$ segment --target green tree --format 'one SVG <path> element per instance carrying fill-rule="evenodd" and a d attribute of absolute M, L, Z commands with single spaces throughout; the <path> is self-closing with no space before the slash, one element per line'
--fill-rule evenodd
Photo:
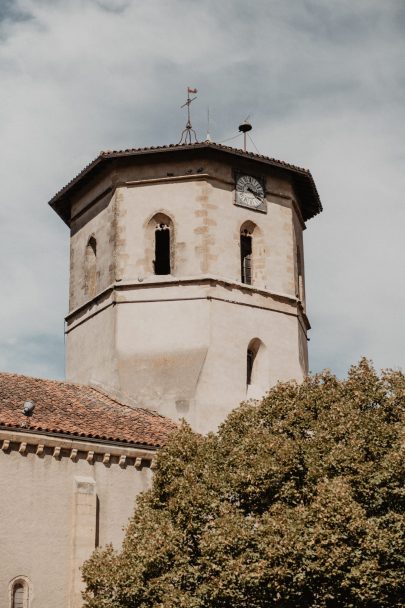
<path fill-rule="evenodd" d="M 140 496 L 127 530 L 122 550 L 116 553 L 111 547 L 96 551 L 82 569 L 86 586 L 85 600 L 87 608 L 250 608 L 405 607 L 404 559 L 404 445 L 405 377 L 401 372 L 387 371 L 378 376 L 368 360 L 361 360 L 342 382 L 329 372 L 309 377 L 300 385 L 293 383 L 279 384 L 259 403 L 247 402 L 231 413 L 217 433 L 202 437 L 184 425 L 160 452 L 151 490 Z"/>

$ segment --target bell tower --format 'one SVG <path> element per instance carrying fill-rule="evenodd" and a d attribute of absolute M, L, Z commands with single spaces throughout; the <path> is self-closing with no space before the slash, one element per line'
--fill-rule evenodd
<path fill-rule="evenodd" d="M 66 363 L 68 380 L 96 386 L 132 406 L 143 406 L 175 419 L 186 418 L 196 431 L 213 430 L 240 401 L 260 396 L 279 380 L 302 379 L 308 370 L 307 341 L 308 322 L 305 306 L 303 239 L 304 223 L 323 210 L 310 172 L 277 160 L 206 141 L 153 148 L 103 152 L 49 202 L 70 229 L 70 301 L 66 324 Z"/>

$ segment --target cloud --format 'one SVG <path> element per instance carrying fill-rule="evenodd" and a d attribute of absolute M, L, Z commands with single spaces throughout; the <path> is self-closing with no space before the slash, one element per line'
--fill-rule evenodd
<path fill-rule="evenodd" d="M 254 141 L 260 152 L 310 168 L 317 182 L 326 212 L 307 224 L 305 257 L 309 315 L 313 328 L 310 345 L 311 369 L 329 367 L 341 373 L 363 353 L 372 356 L 378 366 L 405 366 L 402 344 L 405 290 L 402 273 L 405 261 L 402 233 L 404 218 L 404 73 L 403 69 L 405 8 L 402 2 L 371 0 L 309 0 L 286 2 L 282 0 L 222 0 L 152 0 L 148 2 L 117 0 L 2 0 L 0 7 L 0 135 L 1 139 L 0 274 L 3 284 L 0 360 L 3 369 L 28 372 L 31 368 L 49 376 L 63 376 L 62 359 L 54 354 L 63 344 L 63 317 L 67 310 L 68 231 L 45 202 L 101 150 L 177 142 L 185 120 L 180 108 L 187 84 L 199 87 L 199 98 L 193 108 L 193 120 L 202 138 L 205 134 L 207 104 L 210 108 L 212 136 L 218 141 L 234 136 L 240 120 L 252 113 Z M 51 340 L 52 348 L 41 348 Z"/>

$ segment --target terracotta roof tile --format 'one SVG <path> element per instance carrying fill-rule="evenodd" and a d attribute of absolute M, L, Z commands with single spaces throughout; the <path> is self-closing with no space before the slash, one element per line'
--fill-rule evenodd
<path fill-rule="evenodd" d="M 171 432 L 178 427 L 174 422 L 154 412 L 140 408 L 132 408 L 110 398 L 88 386 L 59 381 L 40 379 L 16 374 L 0 373 L 0 426 L 17 428 L 22 427 L 29 430 L 68 434 L 76 437 L 93 438 L 140 445 L 159 447 L 164 444 Z M 36 404 L 32 416 L 27 417 L 22 412 L 25 400 L 31 400 Z"/>

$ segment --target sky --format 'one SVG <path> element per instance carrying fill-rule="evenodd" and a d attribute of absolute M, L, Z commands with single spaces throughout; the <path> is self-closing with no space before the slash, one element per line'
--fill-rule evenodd
<path fill-rule="evenodd" d="M 254 128 L 251 135 L 260 153 L 311 169 L 325 210 L 306 224 L 305 241 L 307 308 L 312 327 L 309 344 L 310 368 L 314 373 L 328 367 L 341 377 L 364 354 L 379 367 L 405 368 L 405 249 L 403 233 L 405 222 L 405 4 L 404 0 L 109 0 L 0 0 L 0 275 L 2 287 L 0 310 L 0 370 L 52 378 L 64 377 L 64 320 L 68 303 L 68 229 L 46 202 L 102 150 L 177 143 L 186 119 L 181 106 L 187 86 L 198 87 L 198 98 L 193 105 L 193 122 L 200 139 L 205 139 L 209 105 L 211 137 L 219 143 L 236 135 L 238 124 L 249 114 Z M 238 138 L 229 145 L 242 146 Z"/>

